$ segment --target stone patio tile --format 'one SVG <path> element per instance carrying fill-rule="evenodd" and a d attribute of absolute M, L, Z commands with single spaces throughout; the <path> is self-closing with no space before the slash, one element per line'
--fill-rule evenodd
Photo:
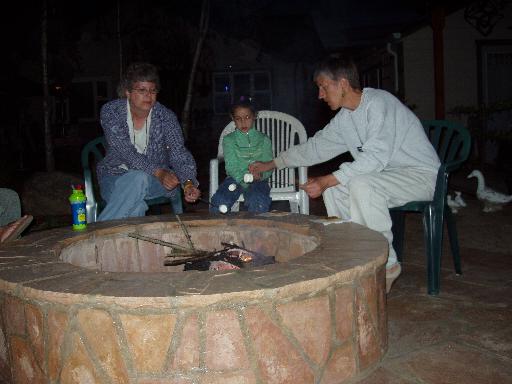
<path fill-rule="evenodd" d="M 368 275 L 363 277 L 359 280 L 360 286 L 357 291 L 365 301 L 368 307 L 369 313 L 372 321 L 376 327 L 379 319 L 378 312 L 379 308 L 378 301 L 378 297 L 377 282 L 374 275 Z"/>
<path fill-rule="evenodd" d="M 140 378 L 135 382 L 133 383 L 140 384 L 195 384 L 197 381 L 191 379 L 178 377 L 176 378 Z"/>
<path fill-rule="evenodd" d="M 281 317 L 284 325 L 289 328 L 293 335 L 299 342 L 306 353 L 317 365 L 323 365 L 329 353 L 332 339 L 331 330 L 331 315 L 329 305 L 329 299 L 327 295 L 318 297 L 289 303 L 277 306 L 277 310 Z"/>
<path fill-rule="evenodd" d="M 249 370 L 245 370 L 238 373 L 231 373 L 217 374 L 213 373 L 202 379 L 199 379 L 199 384 L 256 384 L 257 380 L 253 372 Z"/>
<path fill-rule="evenodd" d="M 328 363 L 323 374 L 320 384 L 333 384 L 342 383 L 346 379 L 351 377 L 356 373 L 357 365 L 355 360 L 353 346 L 351 342 L 347 342 L 335 350 Z"/>
<path fill-rule="evenodd" d="M 64 364 L 60 377 L 60 382 L 68 384 L 81 384 L 85 383 L 92 384 L 102 384 L 104 381 L 102 377 L 97 372 L 80 339 L 80 336 L 75 333 L 72 335 L 71 346 L 71 352 Z"/>
<path fill-rule="evenodd" d="M 3 311 L 6 336 L 9 335 L 16 334 L 21 336 L 25 336 L 26 332 L 25 327 L 25 314 L 23 302 L 16 297 L 9 295 L 5 297 L 5 298 L 2 304 L 3 306 L 2 313 Z"/>
<path fill-rule="evenodd" d="M 396 319 L 391 321 L 388 326 L 389 332 L 389 338 L 388 351 L 386 357 L 389 358 L 406 355 L 411 352 L 421 350 L 425 348 L 453 338 L 456 334 L 460 332 L 460 324 L 453 322 L 450 326 L 443 322 L 433 321 L 429 322 L 401 321 Z"/>
<path fill-rule="evenodd" d="M 96 271 L 84 270 L 82 270 L 64 275 L 52 277 L 52 278 L 26 283 L 25 286 L 39 290 L 78 294 L 88 294 L 99 287 L 102 284 L 110 278 L 108 274 Z"/>
<path fill-rule="evenodd" d="M 25 311 L 27 324 L 27 331 L 38 365 L 44 369 L 44 357 L 45 359 L 44 350 L 43 318 L 43 314 L 39 308 L 28 303 L 25 307 Z"/>
<path fill-rule="evenodd" d="M 7 270 L 21 267 L 26 266 L 38 265 L 42 265 L 56 262 L 56 257 L 52 254 L 39 255 L 37 254 L 24 256 L 18 255 L 13 256 L 12 252 L 8 255 L 1 256 L 2 254 L 0 252 L 0 270 L 7 269 Z"/>
<path fill-rule="evenodd" d="M 0 369 L 2 372 L 7 368 L 9 360 L 8 352 L 7 347 L 7 341 L 5 333 L 3 328 L 0 327 Z M 1 375 L 0 373 L 0 377 L 1 379 Z"/>
<path fill-rule="evenodd" d="M 37 279 L 49 278 L 66 274 L 80 271 L 80 268 L 67 263 L 55 262 L 56 263 L 51 263 L 39 265 L 33 265 L 17 268 L 0 270 L 0 280 L 6 280 L 15 283 L 21 283 L 31 281 Z"/>
<path fill-rule="evenodd" d="M 465 279 L 465 275 L 463 275 L 458 279 L 447 279 L 442 282 L 442 289 L 439 296 L 441 298 L 455 302 L 470 302 L 476 305 L 479 304 L 491 304 L 505 306 L 510 304 L 510 299 L 512 296 L 512 286 L 491 286 L 472 283 L 470 280 Z"/>
<path fill-rule="evenodd" d="M 378 324 L 372 319 L 369 306 L 362 294 L 361 289 L 356 289 L 355 312 L 355 316 L 357 327 L 357 336 L 359 360 L 359 369 L 363 370 L 367 368 L 372 364 L 379 359 L 381 352 L 381 343 Z"/>
<path fill-rule="evenodd" d="M 179 345 L 176 350 L 172 364 L 172 369 L 180 371 L 188 371 L 199 367 L 200 359 L 199 321 L 196 315 L 192 315 L 187 318 L 184 323 Z"/>
<path fill-rule="evenodd" d="M 247 369 L 249 365 L 248 355 L 245 346 L 238 318 L 238 314 L 232 310 L 223 310 L 206 314 L 205 328 L 206 340 L 205 359 L 206 369 L 215 371 L 230 370 Z"/>
<path fill-rule="evenodd" d="M 385 368 L 381 367 L 377 367 L 372 373 L 365 377 L 361 379 L 354 382 L 354 384 L 416 384 L 417 382 L 413 380 L 410 381 L 401 377 L 394 373 L 389 371 Z"/>
<path fill-rule="evenodd" d="M 64 340 L 64 336 L 69 323 L 69 319 L 67 314 L 63 312 L 58 312 L 50 309 L 47 316 L 48 332 L 48 374 L 50 379 L 55 380 L 57 379 L 61 366 L 61 350 Z"/>
<path fill-rule="evenodd" d="M 396 360 L 388 365 L 388 369 L 404 377 L 414 378 L 426 384 L 498 384 L 509 383 L 512 376 L 512 367 L 508 359 L 501 359 L 471 347 L 448 342 L 444 344 L 432 347 Z"/>
<path fill-rule="evenodd" d="M 461 252 L 463 275 L 464 280 L 479 284 L 491 286 L 502 286 L 508 282 L 512 281 L 512 265 L 501 264 L 493 265 L 483 263 L 481 264 L 474 264 L 466 262 L 465 261 L 462 251 Z M 478 253 L 481 259 L 489 258 L 489 260 L 496 259 L 493 255 L 482 255 L 482 251 L 470 249 L 464 249 L 463 251 Z M 445 276 L 448 279 L 456 279 L 457 277 L 453 274 Z"/>
<path fill-rule="evenodd" d="M 335 291 L 335 304 L 336 310 L 335 314 L 336 322 L 336 336 L 338 341 L 346 341 L 347 339 L 352 337 L 352 331 L 354 315 L 354 287 L 347 285 L 340 288 Z"/>
<path fill-rule="evenodd" d="M 473 328 L 465 332 L 459 336 L 459 340 L 467 344 L 472 345 L 478 348 L 481 348 L 493 353 L 498 356 L 502 356 L 512 361 L 512 329 L 510 325 L 501 330 L 480 328 Z"/>
<path fill-rule="evenodd" d="M 459 315 L 467 325 L 459 335 L 459 339 L 474 346 L 485 349 L 498 355 L 512 359 L 512 307 L 508 306 L 479 304 L 475 305 L 469 304 L 460 307 Z"/>
<path fill-rule="evenodd" d="M 10 344 L 11 346 L 13 359 L 12 372 L 15 383 L 20 383 L 41 384 L 46 383 L 42 369 L 38 364 L 35 356 L 27 341 L 17 336 L 12 336 L 10 339 Z"/>
<path fill-rule="evenodd" d="M 263 382 L 267 384 L 290 383 L 310 383 L 314 381 L 314 376 L 312 371 L 295 348 L 286 337 L 281 329 L 273 323 L 267 315 L 260 308 L 248 308 L 245 312 L 245 320 L 251 336 Z"/>
<path fill-rule="evenodd" d="M 78 312 L 77 317 L 78 321 L 87 341 L 86 342 L 94 353 L 95 357 L 111 379 L 115 382 L 123 383 L 128 381 L 126 366 L 120 352 L 120 348 L 113 320 L 110 315 L 103 311 L 91 309 L 83 309 Z"/>
<path fill-rule="evenodd" d="M 152 278 L 151 274 L 137 273 L 132 274 L 125 274 L 105 281 L 93 291 L 89 292 L 90 295 L 95 295 L 110 296 L 120 298 L 124 297 L 129 298 L 151 297 L 153 299 L 161 297 L 168 301 L 170 296 L 174 296 L 176 292 L 175 288 L 169 283 L 172 279 L 172 275 L 166 276 L 161 280 L 157 280 Z"/>
<path fill-rule="evenodd" d="M 162 371 L 169 347 L 176 321 L 176 315 L 140 315 L 121 314 L 120 317 L 130 351 L 131 351 L 134 366 L 138 372 L 147 373 L 157 373 Z"/>
<path fill-rule="evenodd" d="M 404 295 L 397 297 L 392 297 L 388 298 L 388 320 L 406 320 L 416 322 L 437 321 L 452 319 L 456 312 L 457 307 L 455 303 L 441 299 L 439 297 L 423 294 L 425 295 L 414 295 Z"/>

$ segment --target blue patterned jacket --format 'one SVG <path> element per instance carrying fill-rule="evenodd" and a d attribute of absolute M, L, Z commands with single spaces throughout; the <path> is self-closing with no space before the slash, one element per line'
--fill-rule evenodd
<path fill-rule="evenodd" d="M 101 123 L 108 145 L 106 156 L 97 166 L 97 173 L 99 180 L 105 175 L 118 175 L 128 172 L 118 166 L 124 164 L 131 170 L 141 170 L 151 175 L 159 168 L 170 169 L 176 174 L 181 183 L 189 179 L 198 185 L 197 178 L 196 164 L 194 158 L 185 146 L 181 128 L 175 114 L 169 109 L 157 102 L 152 109 L 150 129 L 146 154 L 139 154 L 130 140 L 127 119 L 127 104 L 126 99 L 117 99 L 104 104 L 101 109 L 100 117 Z"/>

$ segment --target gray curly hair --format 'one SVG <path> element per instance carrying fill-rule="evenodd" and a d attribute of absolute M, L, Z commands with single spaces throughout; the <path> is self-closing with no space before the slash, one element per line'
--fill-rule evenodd
<path fill-rule="evenodd" d="M 137 82 L 151 82 L 155 84 L 157 90 L 160 90 L 160 79 L 158 73 L 157 67 L 152 64 L 143 62 L 137 62 L 129 65 L 123 75 L 121 79 L 117 88 L 117 93 L 120 98 L 125 98 L 126 91 L 130 91 L 133 89 L 133 85 Z"/>

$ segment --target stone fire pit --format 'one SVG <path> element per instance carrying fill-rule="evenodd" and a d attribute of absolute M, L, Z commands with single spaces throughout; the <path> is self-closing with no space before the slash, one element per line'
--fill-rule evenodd
<path fill-rule="evenodd" d="M 221 249 L 221 242 L 234 242 L 252 250 L 276 257 L 277 264 L 233 271 L 182 271 L 182 267 L 163 267 L 168 248 L 127 237 L 130 232 L 186 244 L 181 228 L 173 216 L 159 216 L 92 225 L 82 234 L 65 228 L 33 233 L 12 244 L 0 246 L 0 300 L 1 308 L 0 349 L 0 381 L 15 383 L 126 383 L 142 384 L 243 383 L 342 383 L 375 365 L 387 350 L 387 338 L 384 265 L 387 255 L 387 243 L 381 235 L 356 224 L 348 223 L 324 225 L 307 216 L 270 214 L 256 216 L 243 213 L 226 217 L 183 216 L 196 247 L 206 250 Z"/>

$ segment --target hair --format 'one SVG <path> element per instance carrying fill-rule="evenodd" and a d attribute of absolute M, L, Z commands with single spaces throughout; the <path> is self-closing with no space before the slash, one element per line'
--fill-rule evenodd
<path fill-rule="evenodd" d="M 119 83 L 117 90 L 119 97 L 124 98 L 125 96 L 125 92 L 133 89 L 133 85 L 137 82 L 151 82 L 155 84 L 158 91 L 160 88 L 160 80 L 158 72 L 157 67 L 152 64 L 143 62 L 136 62 L 129 65 L 126 69 Z"/>
<path fill-rule="evenodd" d="M 349 83 L 352 88 L 356 89 L 360 89 L 360 84 L 358 70 L 354 62 L 350 58 L 338 57 L 332 57 L 332 56 L 325 59 L 319 63 L 313 77 L 316 80 L 318 76 L 323 75 L 327 76 L 333 80 L 339 80 L 344 77 Z"/>
<path fill-rule="evenodd" d="M 233 103 L 230 108 L 230 115 L 233 116 L 237 108 L 245 108 L 250 110 L 256 118 L 258 112 L 253 102 L 252 103 L 252 98 L 243 96 L 241 96 L 239 100 Z"/>

